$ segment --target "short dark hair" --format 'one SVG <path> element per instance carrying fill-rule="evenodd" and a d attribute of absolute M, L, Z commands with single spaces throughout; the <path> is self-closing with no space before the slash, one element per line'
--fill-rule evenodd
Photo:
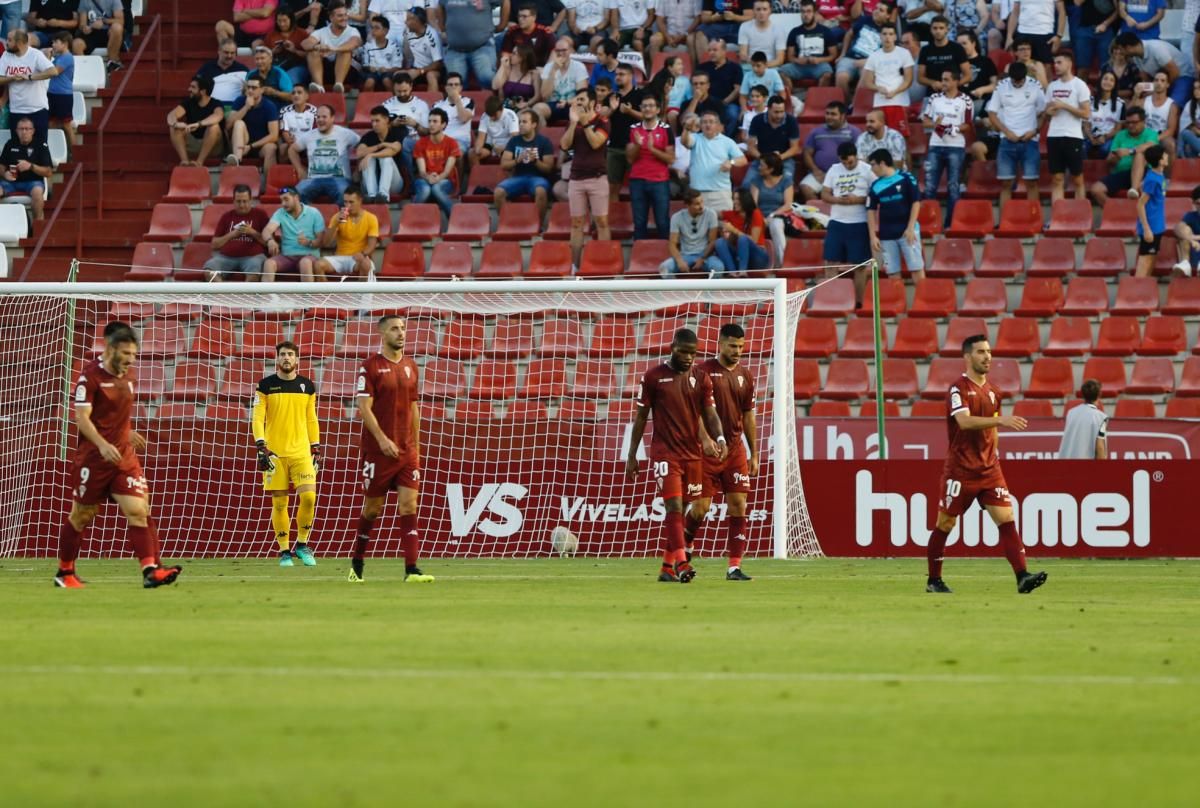
<path fill-rule="evenodd" d="M 253 195 L 252 190 L 249 185 L 243 184 L 237 184 L 233 189 L 233 195 L 235 196 L 241 193 L 244 193 L 248 195 Z"/>
<path fill-rule="evenodd" d="M 778 176 L 782 176 L 784 169 L 782 160 L 776 152 L 763 152 L 760 157 L 760 161 L 770 167 L 772 175 Z"/>
<path fill-rule="evenodd" d="M 532 109 L 528 108 L 521 110 L 518 114 L 518 120 L 525 116 L 529 117 L 535 129 L 540 125 L 540 116 Z M 644 100 L 650 100 L 654 101 L 658 100 L 651 96 L 647 96 Z"/>
<path fill-rule="evenodd" d="M 930 26 L 940 23 L 949 26 L 950 22 L 948 18 L 942 14 L 936 14 L 930 21 Z"/>
<path fill-rule="evenodd" d="M 275 355 L 278 356 L 281 351 L 286 350 L 294 351 L 299 357 L 300 353 L 298 346 L 294 342 L 285 340 L 279 343 L 275 347 Z"/>
<path fill-rule="evenodd" d="M 770 95 L 767 101 L 767 106 L 770 107 L 787 103 L 782 96 L 775 94 L 777 95 Z"/>
<path fill-rule="evenodd" d="M 825 110 L 834 109 L 844 115 L 848 112 L 848 107 L 844 102 L 837 100 L 829 102 L 826 106 Z"/>
<path fill-rule="evenodd" d="M 504 108 L 504 99 L 498 94 L 493 94 L 486 99 L 484 107 L 485 113 L 491 116 Z"/>
<path fill-rule="evenodd" d="M 1200 201 L 1200 185 L 1196 185 L 1193 189 L 1191 193 L 1191 199 L 1194 201 Z"/>
<path fill-rule="evenodd" d="M 958 31 L 958 36 L 966 36 L 968 39 L 977 50 L 980 46 L 980 41 L 977 34 L 974 30 L 963 28 Z"/>
<path fill-rule="evenodd" d="M 429 116 L 431 119 L 436 116 L 440 118 L 444 125 L 448 125 L 449 120 L 448 115 L 442 108 L 435 108 L 429 111 Z"/>
<path fill-rule="evenodd" d="M 71 43 L 73 38 L 70 32 L 63 30 L 55 34 L 52 38 L 52 40 L 66 43 L 69 45 Z"/>
<path fill-rule="evenodd" d="M 634 71 L 632 65 L 622 62 L 617 65 L 614 72 L 624 72 L 628 73 L 632 75 Z"/>
<path fill-rule="evenodd" d="M 672 344 L 698 344 L 698 339 L 697 334 L 692 330 L 685 327 L 674 332 Z"/>
<path fill-rule="evenodd" d="M 1026 65 L 1020 62 L 1012 62 L 1008 68 L 1008 77 L 1012 82 L 1022 81 L 1027 77 L 1028 71 Z"/>
<path fill-rule="evenodd" d="M 890 167 L 894 167 L 894 160 L 890 152 L 887 149 L 882 148 L 874 150 L 869 156 L 867 160 L 871 163 L 879 163 Z"/>
<path fill-rule="evenodd" d="M 465 83 L 463 77 L 460 73 L 451 71 L 446 74 L 443 83 L 447 83 L 452 79 L 458 79 L 461 83 Z"/>
<path fill-rule="evenodd" d="M 854 142 L 844 141 L 838 145 L 837 154 L 839 160 L 853 155 L 857 156 L 857 148 Z"/>
<path fill-rule="evenodd" d="M 393 81 L 393 89 L 396 85 L 403 84 L 407 84 L 411 86 L 413 83 L 413 79 L 409 74 L 402 72 L 394 74 Z M 302 84 L 297 86 L 303 86 Z"/>
<path fill-rule="evenodd" d="M 719 335 L 719 339 L 745 339 L 745 331 L 741 326 L 735 323 L 727 323 L 720 328 Z"/>
<path fill-rule="evenodd" d="M 765 52 L 761 51 L 755 51 L 751 56 L 751 62 L 762 62 L 764 63 L 768 61 L 768 58 Z"/>
<path fill-rule="evenodd" d="M 318 112 L 322 110 L 327 110 L 332 117 L 336 117 L 337 112 L 332 105 L 328 104 L 320 104 L 317 108 Z"/>
<path fill-rule="evenodd" d="M 988 338 L 986 334 L 978 334 L 966 337 L 962 343 L 962 351 L 964 355 L 971 353 L 975 344 L 979 342 L 987 342 Z"/>
<path fill-rule="evenodd" d="M 692 201 L 703 196 L 702 192 L 694 188 L 688 188 L 683 194 L 682 198 L 686 205 Z"/>
<path fill-rule="evenodd" d="M 1100 397 L 1101 391 L 1101 383 L 1095 379 L 1086 379 L 1083 383 L 1080 389 L 1081 396 L 1086 403 L 1094 403 Z"/>
<path fill-rule="evenodd" d="M 1137 34 L 1132 31 L 1126 31 L 1117 35 L 1113 43 L 1121 48 L 1130 47 L 1136 47 L 1141 45 L 1141 41 Z"/>
<path fill-rule="evenodd" d="M 132 343 L 136 345 L 140 345 L 140 341 L 135 331 L 129 326 L 116 329 L 110 334 L 106 330 L 105 341 L 107 347 L 114 348 L 121 344 Z"/>
<path fill-rule="evenodd" d="M 606 56 L 614 55 L 618 53 L 620 48 L 619 44 L 614 40 L 610 38 L 606 38 L 597 44 L 597 50 L 603 49 Z"/>
<path fill-rule="evenodd" d="M 891 22 L 886 22 L 879 26 L 879 31 L 881 32 L 884 30 L 892 30 L 894 34 L 898 32 L 895 24 Z"/>
<path fill-rule="evenodd" d="M 194 76 L 193 80 L 201 91 L 207 94 L 211 95 L 213 88 L 213 81 L 211 77 L 197 74 L 199 75 Z"/>
<path fill-rule="evenodd" d="M 122 330 L 132 330 L 130 325 L 126 322 L 114 320 L 109 322 L 104 328 L 102 336 L 106 340 L 115 333 Z"/>
<path fill-rule="evenodd" d="M 517 7 L 518 13 L 522 11 L 533 11 L 536 16 L 537 11 L 537 7 L 535 3 L 527 1 L 523 2 Z"/>
<path fill-rule="evenodd" d="M 386 118 L 390 118 L 390 114 L 387 108 L 382 105 L 376 105 L 370 109 L 370 116 L 382 116 Z"/>
<path fill-rule="evenodd" d="M 361 199 L 363 196 L 362 186 L 357 183 L 351 183 L 343 190 L 343 197 L 348 194 L 352 194 L 359 197 Z"/>
<path fill-rule="evenodd" d="M 382 15 L 375 15 L 371 17 L 370 23 L 379 23 L 383 27 L 385 31 L 390 31 L 390 20 L 386 17 Z"/>
<path fill-rule="evenodd" d="M 602 76 L 596 80 L 595 87 L 603 86 L 604 87 L 611 91 L 613 88 L 613 81 L 607 76 Z M 587 93 L 592 100 L 596 101 L 594 87 L 578 91 Z"/>
<path fill-rule="evenodd" d="M 750 93 L 757 93 L 766 98 L 770 96 L 769 88 L 763 84 L 755 84 L 750 89 Z"/>
<path fill-rule="evenodd" d="M 379 317 L 377 324 L 377 329 L 382 330 L 388 321 L 395 319 L 403 319 L 400 314 L 392 313 L 386 313 Z"/>
<path fill-rule="evenodd" d="M 1147 166 L 1156 167 L 1167 151 L 1160 145 L 1156 144 L 1147 148 L 1144 154 L 1145 162 Z"/>
<path fill-rule="evenodd" d="M 1142 107 L 1135 106 L 1131 106 L 1125 108 L 1124 117 L 1127 121 L 1130 118 L 1139 118 L 1145 120 L 1146 114 Z"/>
<path fill-rule="evenodd" d="M 1075 64 L 1075 59 L 1074 55 L 1071 51 L 1067 50 L 1061 50 L 1053 55 L 1055 59 L 1061 57 L 1068 60 L 1071 64 L 1073 68 Z"/>

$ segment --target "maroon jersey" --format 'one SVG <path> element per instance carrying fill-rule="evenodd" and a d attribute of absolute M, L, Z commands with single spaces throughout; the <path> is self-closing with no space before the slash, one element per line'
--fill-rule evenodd
<path fill-rule="evenodd" d="M 398 446 L 402 458 L 416 450 L 411 433 L 411 408 L 418 400 L 418 369 L 412 358 L 404 357 L 394 363 L 379 353 L 364 361 L 359 373 L 357 385 L 357 397 L 372 397 L 372 411 L 383 433 Z M 373 435 L 364 427 L 362 433 L 361 450 L 365 456 L 382 456 L 382 452 Z"/>
<path fill-rule="evenodd" d="M 980 475 L 999 470 L 997 429 L 964 430 L 959 427 L 955 418 L 957 413 L 964 412 L 976 417 L 997 417 L 1000 413 L 1001 392 L 989 382 L 979 386 L 964 374 L 949 389 L 947 394 L 948 430 L 949 445 L 945 465 L 946 469 L 969 475 Z"/>
<path fill-rule="evenodd" d="M 689 461 L 701 460 L 703 456 L 699 438 L 699 419 L 704 408 L 715 406 L 712 383 L 707 373 L 703 372 L 699 363 L 694 363 L 689 371 L 677 372 L 667 361 L 645 372 L 639 387 L 637 405 L 651 409 L 654 424 L 651 452 L 652 456 Z"/>
<path fill-rule="evenodd" d="M 711 381 L 716 408 L 727 443 L 732 446 L 743 434 L 743 412 L 754 410 L 756 398 L 753 378 L 740 363 L 733 368 L 727 368 L 720 362 L 719 358 L 713 357 L 701 363 L 701 370 Z"/>
<path fill-rule="evenodd" d="M 122 377 L 115 376 L 104 367 L 101 360 L 95 360 L 85 365 L 81 372 L 75 391 L 75 407 L 90 407 L 90 419 L 101 437 L 117 448 L 123 455 L 132 456 L 133 452 L 130 442 L 135 377 L 132 370 L 127 370 Z M 77 454 L 80 458 L 99 454 L 99 448 L 80 434 Z"/>

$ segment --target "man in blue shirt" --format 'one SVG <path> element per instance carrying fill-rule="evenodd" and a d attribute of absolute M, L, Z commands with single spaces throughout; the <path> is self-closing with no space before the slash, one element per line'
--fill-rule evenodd
<path fill-rule="evenodd" d="M 1137 218 L 1138 254 L 1135 275 L 1139 277 L 1149 277 L 1153 272 L 1163 233 L 1166 229 L 1165 220 L 1165 181 L 1164 174 L 1168 161 L 1168 154 L 1161 145 L 1153 145 L 1145 151 L 1146 170 L 1137 204 Z"/>
<path fill-rule="evenodd" d="M 682 136 L 682 144 L 691 151 L 691 161 L 689 171 L 691 188 L 700 191 L 704 199 L 704 207 L 719 214 L 733 209 L 730 173 L 735 166 L 745 166 L 748 160 L 734 141 L 722 134 L 721 120 L 714 111 L 705 112 L 701 119 L 701 134 L 697 136 L 686 129 Z"/>
<path fill-rule="evenodd" d="M 52 62 L 57 75 L 50 79 L 47 96 L 48 100 L 49 120 L 60 122 L 69 146 L 75 146 L 75 127 L 73 121 L 73 82 L 75 71 L 74 55 L 70 53 L 72 38 L 70 32 L 60 31 L 52 41 Z"/>
<path fill-rule="evenodd" d="M 1178 262 L 1172 267 L 1175 271 L 1185 276 L 1191 276 L 1197 266 L 1200 266 L 1200 186 L 1196 186 L 1191 193 L 1193 209 L 1184 215 L 1181 222 L 1175 225 L 1174 232 L 1176 238 Z"/>
<path fill-rule="evenodd" d="M 887 149 L 878 149 L 868 156 L 872 171 L 878 177 L 872 184 L 868 193 L 867 212 L 872 252 L 881 258 L 887 275 L 898 275 L 901 271 L 901 258 L 916 282 L 924 281 L 924 262 L 918 221 L 920 206 L 920 191 L 916 179 L 909 173 L 896 170 L 893 157 Z"/>
<path fill-rule="evenodd" d="M 225 162 L 238 166 L 245 157 L 256 154 L 263 160 L 263 173 L 268 173 L 276 161 L 279 137 L 279 111 L 274 102 L 265 97 L 263 81 L 256 76 L 252 76 L 244 83 L 244 95 L 235 105 L 233 112 L 226 117 L 226 128 L 232 149 Z"/>
<path fill-rule="evenodd" d="M 767 113 L 756 116 L 750 126 L 746 153 L 751 165 L 741 186 L 748 189 L 758 176 L 758 162 L 763 153 L 776 153 L 783 162 L 783 174 L 785 183 L 789 186 L 793 185 L 795 174 L 795 159 L 801 152 L 799 125 L 794 116 L 787 112 L 787 104 L 783 96 L 773 94 L 767 102 Z"/>

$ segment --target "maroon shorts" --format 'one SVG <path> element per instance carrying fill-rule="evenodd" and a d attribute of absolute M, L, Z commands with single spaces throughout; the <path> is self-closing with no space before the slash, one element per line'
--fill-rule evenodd
<path fill-rule="evenodd" d="M 314 262 L 319 259 L 319 256 L 296 255 L 290 256 L 281 254 L 273 257 L 274 262 L 275 260 L 277 274 L 299 274 L 301 261 L 308 257 Z"/>
<path fill-rule="evenodd" d="M 74 501 L 82 505 L 97 505 L 112 499 L 113 495 L 146 497 L 147 485 L 141 465 L 136 456 L 129 451 L 118 465 L 110 463 L 97 454 L 90 454 L 85 457 L 76 456 L 70 475 L 70 485 Z"/>
<path fill-rule="evenodd" d="M 651 468 L 655 478 L 658 490 L 664 500 L 681 497 L 688 501 L 699 497 L 702 491 L 703 465 L 700 460 L 682 460 L 672 457 L 659 457 L 651 456 Z"/>
<path fill-rule="evenodd" d="M 390 458 L 384 455 L 362 455 L 360 470 L 366 497 L 372 498 L 383 497 L 399 488 L 404 488 L 419 491 L 420 472 L 419 467 L 419 458 L 412 454 L 398 458 Z"/>
<path fill-rule="evenodd" d="M 1012 504 L 1003 474 L 997 469 L 993 472 L 982 475 L 975 474 L 969 475 L 947 469 L 943 473 L 939 484 L 937 497 L 939 512 L 956 517 L 961 516 L 975 500 L 983 507 L 993 506 L 1008 507 Z"/>
<path fill-rule="evenodd" d="M 722 461 L 717 461 L 713 458 L 705 457 L 702 463 L 702 498 L 710 498 L 719 493 L 749 493 L 751 487 L 747 453 L 739 437 L 730 447 L 730 454 Z"/>

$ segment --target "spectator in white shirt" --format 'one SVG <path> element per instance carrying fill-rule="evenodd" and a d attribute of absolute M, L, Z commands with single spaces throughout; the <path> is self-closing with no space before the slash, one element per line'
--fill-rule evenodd
<path fill-rule="evenodd" d="M 403 145 L 401 162 L 406 174 L 406 180 L 412 179 L 415 166 L 412 155 L 417 141 L 422 136 L 428 133 L 428 118 L 431 107 L 423 100 L 412 93 L 412 79 L 403 73 L 396 76 L 393 87 L 393 97 L 385 101 L 383 105 L 392 117 L 393 125 L 405 126 L 407 133 Z"/>
<path fill-rule="evenodd" d="M 342 0 L 334 0 L 329 9 L 329 25 L 315 31 L 301 44 L 307 55 L 307 64 L 311 77 L 310 92 L 325 92 L 323 84 L 327 75 L 333 75 L 333 92 L 345 93 L 345 82 L 350 73 L 353 54 L 363 43 L 357 30 L 348 24 L 348 12 Z"/>
<path fill-rule="evenodd" d="M 863 71 L 863 85 L 874 91 L 873 107 L 884 111 L 888 126 L 908 137 L 907 109 L 909 102 L 908 88 L 913 84 L 914 60 L 908 49 L 897 47 L 897 36 L 895 24 L 886 23 L 880 27 L 881 48 L 867 58 Z"/>
<path fill-rule="evenodd" d="M 786 37 L 788 32 L 771 19 L 771 0 L 755 0 L 753 7 L 753 19 L 740 25 L 738 39 L 740 61 L 744 71 L 749 69 L 751 56 L 758 51 L 767 55 L 767 68 L 779 68 L 784 64 L 786 56 Z"/>
<path fill-rule="evenodd" d="M 446 77 L 444 98 L 433 105 L 433 109 L 441 109 L 446 112 L 448 120 L 444 135 L 458 141 L 462 154 L 467 154 L 471 147 L 471 126 L 474 113 L 474 101 L 463 93 L 463 78 L 456 73 L 448 73 Z"/>
<path fill-rule="evenodd" d="M 1038 201 L 1038 182 L 1040 159 L 1037 139 L 1040 118 L 1045 108 L 1045 96 L 1041 87 L 1028 79 L 1025 65 L 1015 61 L 1008 67 L 1008 78 L 1000 82 L 988 106 L 989 119 L 992 126 L 1001 136 L 997 157 L 997 177 L 1001 185 L 1000 201 L 1002 205 L 1010 199 L 1019 167 L 1026 186 L 1028 199 Z"/>
<path fill-rule="evenodd" d="M 858 160 L 856 145 L 848 140 L 837 147 L 838 162 L 832 165 L 825 174 L 821 196 L 822 200 L 830 205 L 829 222 L 823 245 L 823 259 L 829 267 L 827 274 L 831 276 L 848 266 L 856 267 L 854 278 L 856 308 L 861 307 L 869 268 L 867 264 L 871 257 L 866 205 L 870 187 L 876 178 L 868 163 Z"/>
<path fill-rule="evenodd" d="M 960 71 L 956 67 L 944 69 L 940 77 L 941 92 L 935 93 L 927 100 L 923 115 L 924 122 L 932 130 L 925 165 L 925 184 L 924 199 L 935 199 L 944 169 L 947 176 L 948 203 L 945 211 L 944 222 L 947 227 L 952 220 L 953 210 L 960 196 L 962 175 L 966 154 L 966 139 L 964 133 L 971 125 L 973 114 L 973 102 L 959 91 Z"/>
<path fill-rule="evenodd" d="M 500 95 L 492 95 L 485 101 L 485 113 L 479 124 L 474 143 L 468 155 L 469 164 L 471 169 L 485 160 L 499 158 L 509 139 L 517 135 L 519 131 L 519 120 L 516 112 L 506 107 Z"/>
<path fill-rule="evenodd" d="M 1050 118 L 1047 133 L 1047 152 L 1049 168 L 1053 177 L 1052 202 L 1065 197 L 1065 175 L 1068 170 L 1072 175 L 1076 199 L 1086 199 L 1083 169 L 1085 143 L 1083 128 L 1091 113 L 1091 93 L 1085 82 L 1074 75 L 1074 56 L 1065 50 L 1054 57 L 1055 80 L 1050 83 L 1045 93 L 1046 102 L 1045 113 Z"/>
<path fill-rule="evenodd" d="M 406 16 L 404 39 L 404 48 L 406 52 L 406 72 L 414 81 L 418 78 L 424 76 L 429 92 L 437 92 L 443 65 L 443 49 L 440 33 L 429 24 L 426 9 L 418 6 L 409 10 Z"/>
<path fill-rule="evenodd" d="M 389 19 L 377 14 L 370 21 L 369 35 L 358 52 L 357 59 L 361 66 L 363 81 L 361 88 L 363 92 L 382 90 L 391 91 L 393 77 L 404 65 L 403 42 L 391 34 Z"/>
<path fill-rule="evenodd" d="M 1068 19 L 1063 0 L 1016 0 L 1008 17 L 1006 47 L 1011 48 L 1018 35 L 1030 41 L 1033 47 L 1033 55 L 1036 60 L 1043 63 L 1050 63 L 1059 47 L 1066 31 Z"/>

